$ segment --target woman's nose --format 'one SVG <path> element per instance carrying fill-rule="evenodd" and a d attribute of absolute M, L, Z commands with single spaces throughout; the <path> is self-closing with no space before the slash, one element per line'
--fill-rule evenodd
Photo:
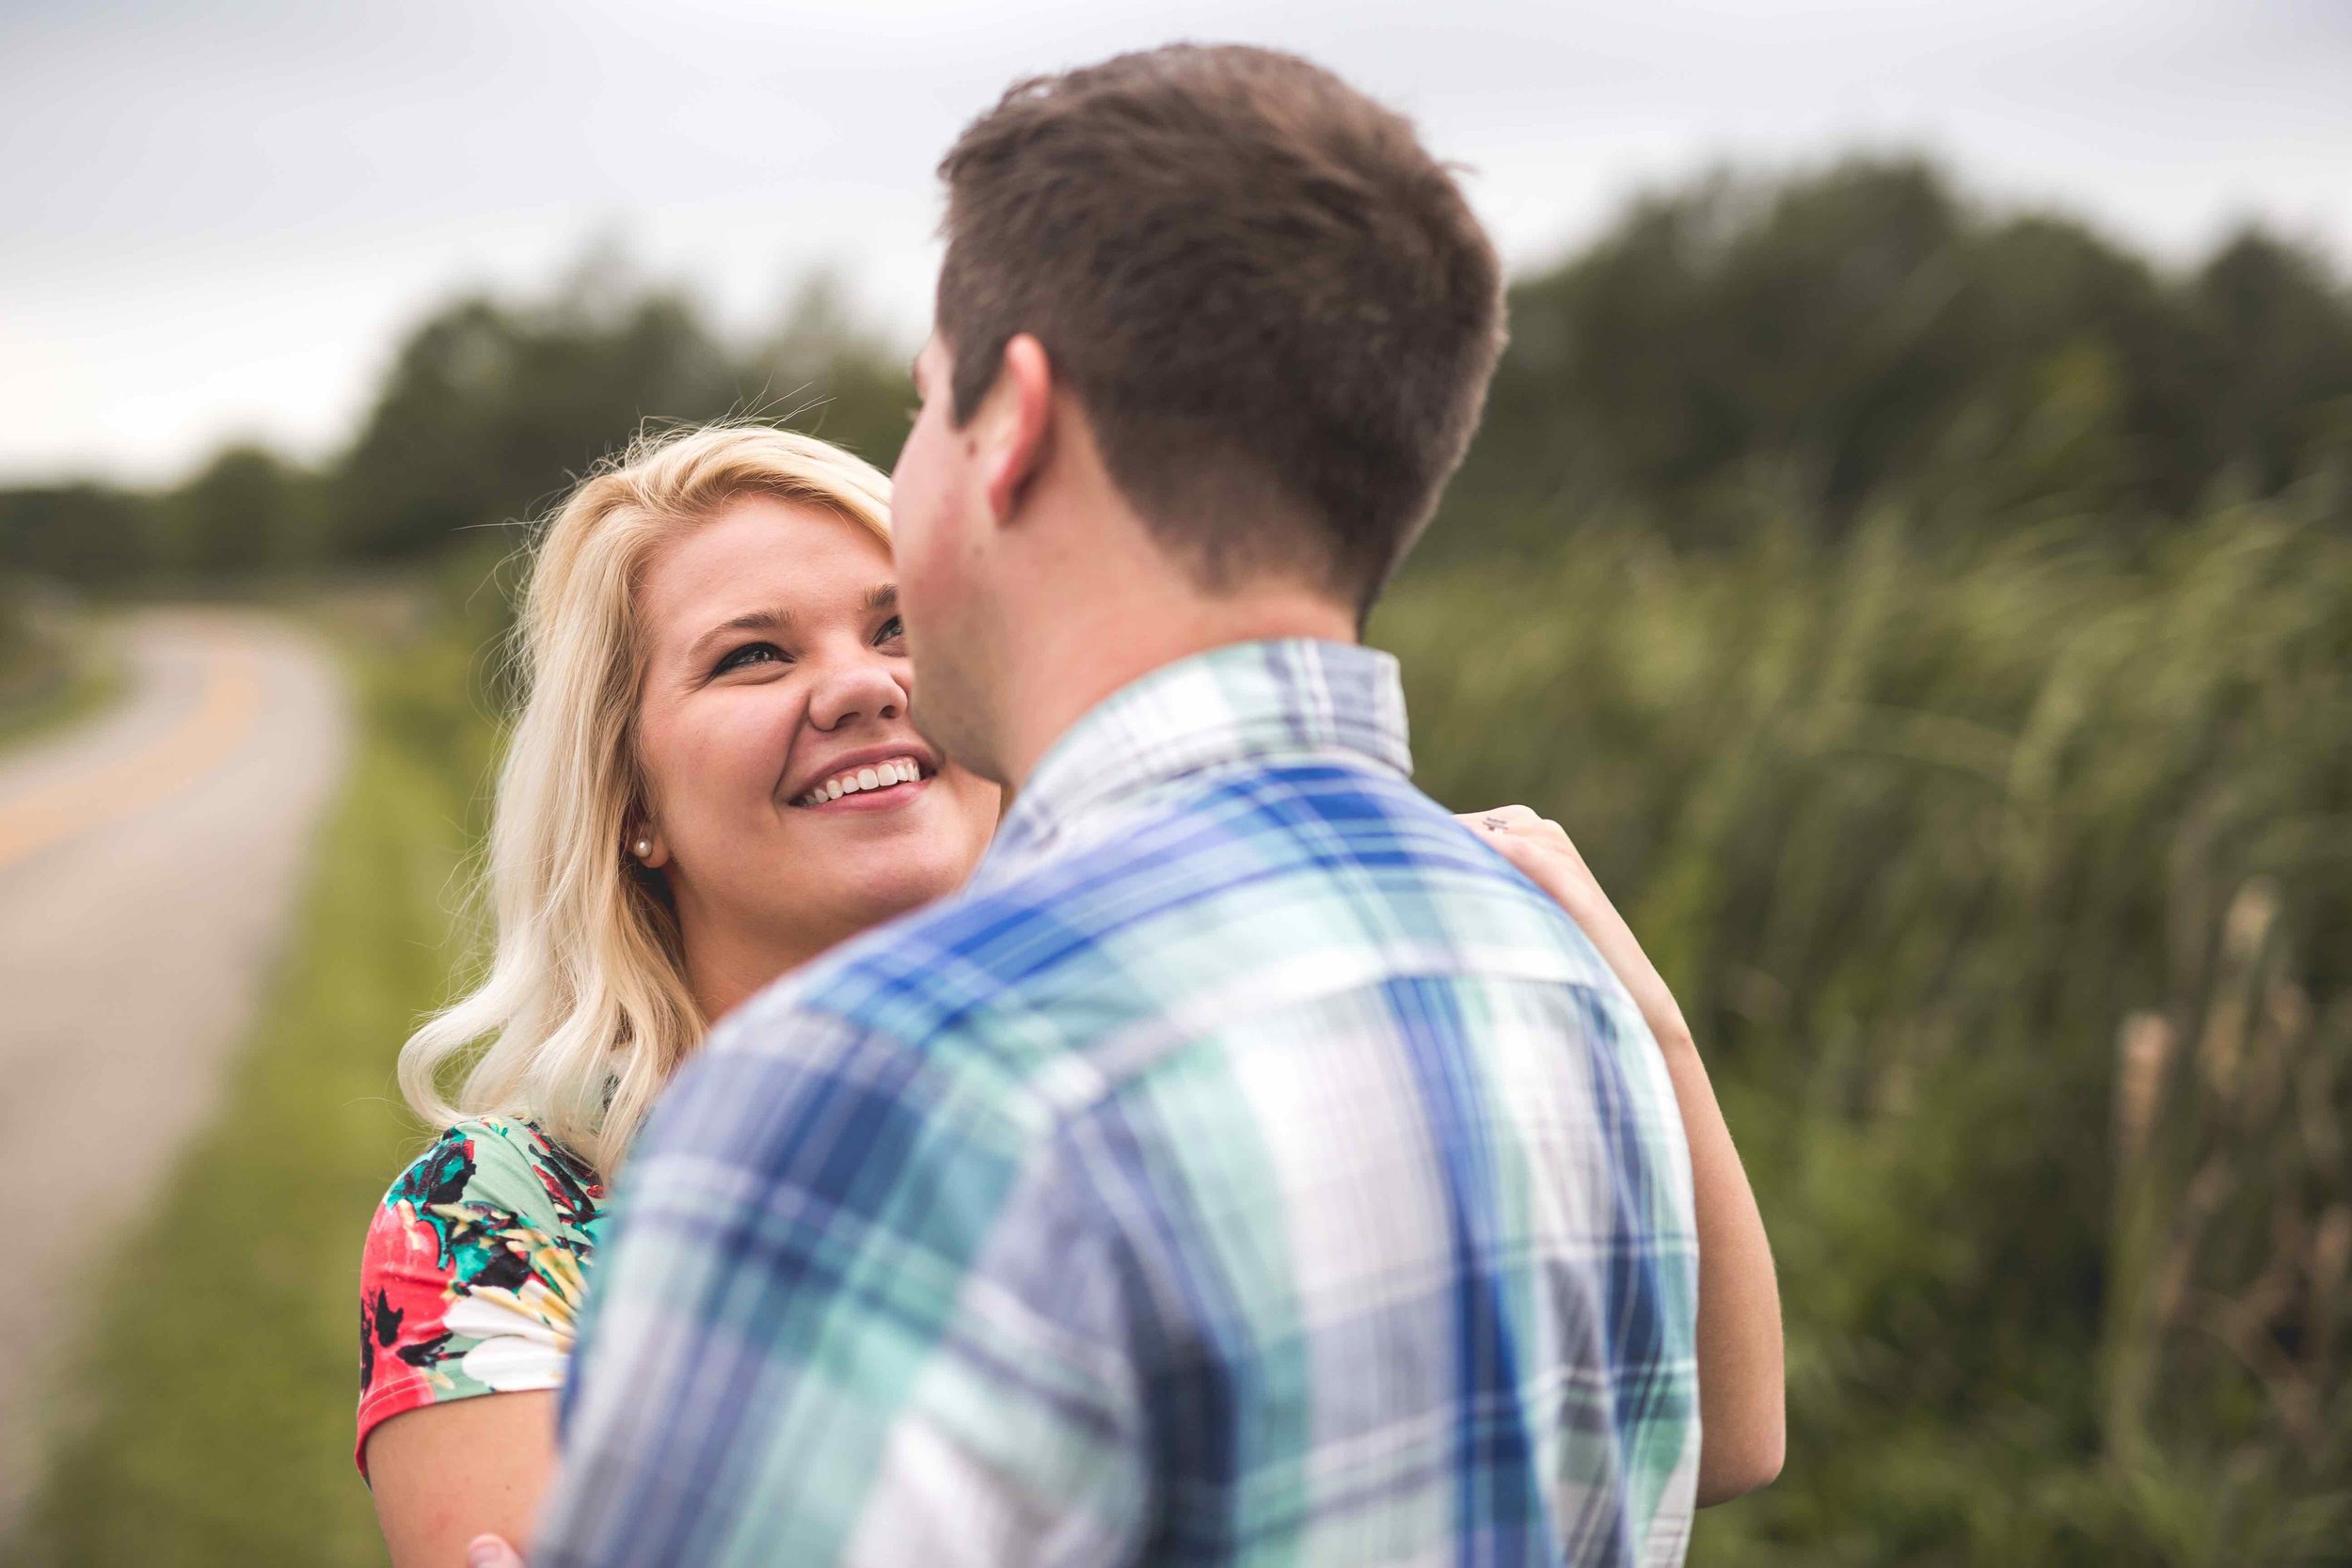
<path fill-rule="evenodd" d="M 853 719 L 892 720 L 904 714 L 908 697 L 893 661 L 879 654 L 866 654 L 834 663 L 822 673 L 812 697 L 810 718 L 816 727 L 828 732 Z"/>

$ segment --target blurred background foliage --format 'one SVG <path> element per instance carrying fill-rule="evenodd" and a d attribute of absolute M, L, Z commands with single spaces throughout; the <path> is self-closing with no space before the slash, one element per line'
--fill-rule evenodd
<path fill-rule="evenodd" d="M 1547 550 L 1565 517 L 1626 509 L 1678 546 L 1719 546 L 1749 536 L 1749 501 L 1760 488 L 1781 494 L 1823 543 L 1847 538 L 1873 504 L 1906 502 L 1919 526 L 1979 538 L 2036 520 L 2097 513 L 2109 537 L 2137 539 L 2222 500 L 2274 495 L 2317 466 L 2352 454 L 2352 309 L 2321 261 L 2258 230 L 2240 233 L 2187 276 L 2170 277 L 2082 226 L 2057 215 L 1991 215 L 1963 201 L 1931 165 L 1876 161 L 1778 183 L 1724 176 L 1644 201 L 1586 253 L 1513 291 L 1512 337 L 1476 451 L 1452 494 L 1451 523 L 1432 539 L 1435 556 Z"/>
<path fill-rule="evenodd" d="M 1523 798 L 1568 825 L 1685 1003 L 1756 1186 L 1781 1266 L 1790 1356 L 1790 1458 L 1773 1489 L 1703 1518 L 1695 1561 L 1748 1564 L 2343 1561 L 2348 1464 L 2345 1120 L 2352 1101 L 2352 1004 L 2343 956 L 2352 905 L 2352 515 L 2315 490 L 2202 517 L 2136 557 L 2072 524 L 1979 543 L 1922 540 L 1900 512 L 1875 512 L 1839 546 L 1805 537 L 1818 517 L 1769 513 L 1739 547 L 1680 555 L 1647 534 L 1588 532 L 1542 570 L 1470 565 L 1407 583 L 1375 628 L 1406 660 L 1422 784 L 1458 806 Z"/>
<path fill-rule="evenodd" d="M 1725 175 L 1645 199 L 1588 249 L 1513 290 L 1513 337 L 1470 459 L 1372 631 L 1406 659 L 1423 784 L 1459 809 L 1522 800 L 1566 824 L 1686 1004 L 1757 1188 L 1782 1268 L 1790 1353 L 1790 1458 L 1775 1487 L 1702 1518 L 1693 1560 L 1716 1564 L 2352 1562 L 2352 296 L 2320 258 L 2251 230 L 2187 270 L 2166 270 L 2065 216 L 1989 211 L 1924 162 L 1879 159 L 1774 179 Z M 719 332 L 690 299 L 598 254 L 543 299 L 459 298 L 410 332 L 353 442 L 316 469 L 244 446 L 159 496 L 87 484 L 0 493 L 0 572 L 109 590 L 402 566 L 438 607 L 368 685 L 375 752 L 340 830 L 381 864 L 449 865 L 469 833 L 500 699 L 485 673 L 516 528 L 646 421 L 763 417 L 815 430 L 888 467 L 905 427 L 904 350 L 857 324 L 822 278 L 749 341 Z M 347 1462 L 347 1367 L 331 1363 L 365 1212 L 411 1134 L 383 1102 L 350 1116 L 455 952 L 419 882 L 392 978 L 363 978 L 377 944 L 322 919 L 286 978 L 250 1098 L 334 1104 L 294 1171 L 351 1223 L 294 1244 L 316 1260 L 264 1272 L 282 1300 L 242 1302 L 182 1217 L 161 1220 L 108 1309 L 94 1418 L 42 1515 L 58 1560 L 204 1560 L 256 1541 L 249 1509 L 158 1500 L 222 1497 L 202 1471 L 273 1442 L 272 1471 L 309 1466 L 268 1528 L 316 1561 L 373 1554 Z M 211 1394 L 178 1344 L 211 1314 L 210 1359 L 245 1312 L 300 1324 Z M 198 1153 L 197 1193 L 252 1185 L 252 1143 L 224 1134 Z M 432 810 L 362 800 L 406 767 L 431 779 Z M 383 908 L 329 868 L 320 908 Z M 247 1443 L 223 1402 L 277 1415 Z M 0 615 L 0 680 L 25 640 Z M 147 1302 L 206 1298 L 166 1325 Z"/>

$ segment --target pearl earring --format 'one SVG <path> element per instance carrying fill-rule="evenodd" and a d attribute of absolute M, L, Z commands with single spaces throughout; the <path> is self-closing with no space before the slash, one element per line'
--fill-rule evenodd
<path fill-rule="evenodd" d="M 652 849 L 652 845 L 649 838 L 641 836 L 636 842 L 633 847 L 637 857 L 642 860 L 649 859 Z"/>

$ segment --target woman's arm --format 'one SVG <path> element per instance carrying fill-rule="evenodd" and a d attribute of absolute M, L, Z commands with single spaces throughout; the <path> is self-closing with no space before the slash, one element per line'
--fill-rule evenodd
<path fill-rule="evenodd" d="M 1702 1434 L 1697 1502 L 1703 1507 L 1735 1498 L 1770 1482 L 1779 1473 L 1785 1450 L 1785 1391 L 1781 1314 L 1772 1258 L 1757 1206 L 1680 1007 L 1564 831 L 1525 806 L 1509 806 L 1459 818 L 1559 902 L 1590 939 L 1632 996 L 1662 1051 L 1677 1101 L 1692 1159 L 1699 1253 L 1697 1343 Z"/>
<path fill-rule="evenodd" d="M 530 1539 L 555 1455 L 555 1394 L 547 1390 L 480 1395 L 420 1407 L 386 1419 L 367 1436 L 367 1458 L 376 1511 L 394 1568 L 447 1568 L 468 1561 L 468 1543 L 487 1532 L 516 1542 Z"/>

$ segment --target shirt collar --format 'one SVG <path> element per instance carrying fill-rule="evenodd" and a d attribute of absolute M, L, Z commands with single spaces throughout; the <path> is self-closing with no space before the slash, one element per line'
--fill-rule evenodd
<path fill-rule="evenodd" d="M 1334 754 L 1406 777 L 1412 771 L 1398 661 L 1385 653 L 1344 642 L 1295 638 L 1228 644 L 1166 665 L 1119 689 L 1073 723 L 1039 762 L 1000 827 L 978 877 L 992 881 L 1010 866 L 1059 847 L 1086 818 L 1153 786 L 1220 764 L 1286 755 Z"/>

